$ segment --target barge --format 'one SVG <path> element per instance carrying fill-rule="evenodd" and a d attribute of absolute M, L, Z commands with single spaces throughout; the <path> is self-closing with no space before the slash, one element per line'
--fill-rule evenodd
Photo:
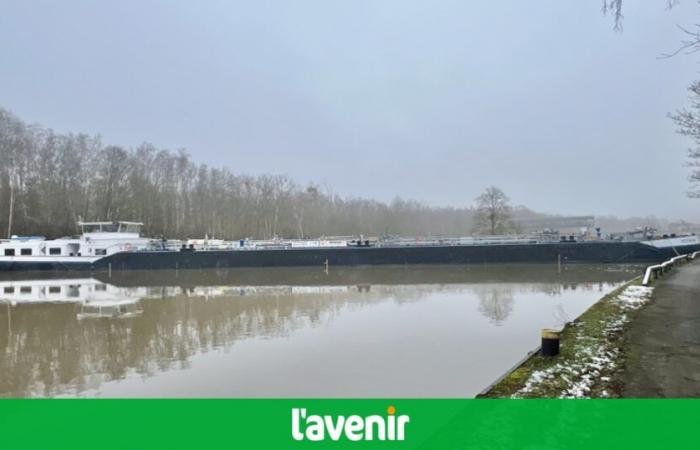
<path fill-rule="evenodd" d="M 314 267 L 381 265 L 539 263 L 654 263 L 682 254 L 700 250 L 700 237 L 695 235 L 679 236 L 673 235 L 629 241 L 598 238 L 584 240 L 573 236 L 563 236 L 556 240 L 527 237 L 502 237 L 434 239 L 429 240 L 407 239 L 368 240 L 361 238 L 339 238 L 314 240 L 226 241 L 205 240 L 185 242 L 148 239 L 140 236 L 141 222 L 79 222 L 83 234 L 77 237 L 49 240 L 39 237 L 15 237 L 0 242 L 0 272 L 17 271 L 61 271 L 65 270 L 94 271 L 221 269 L 247 267 Z"/>

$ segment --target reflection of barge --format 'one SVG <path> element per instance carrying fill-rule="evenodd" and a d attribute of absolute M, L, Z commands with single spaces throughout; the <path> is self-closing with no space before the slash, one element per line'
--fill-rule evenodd
<path fill-rule="evenodd" d="M 126 299 L 121 301 L 90 303 L 85 303 L 81 305 L 81 309 L 77 316 L 78 320 L 105 318 L 129 318 L 136 317 L 142 314 L 143 310 L 141 306 L 138 302 L 133 302 Z"/>
<path fill-rule="evenodd" d="M 80 238 L 49 240 L 38 238 L 16 238 L 0 242 L 0 271 L 61 270 L 110 271 L 133 270 L 194 269 L 248 267 L 342 266 L 379 265 L 518 263 L 632 263 L 663 261 L 679 254 L 700 250 L 700 237 L 694 235 L 642 240 L 624 241 L 602 239 L 578 240 L 572 237 L 558 241 L 534 238 L 495 237 L 487 238 L 459 238 L 421 241 L 416 239 L 373 241 L 358 239 L 250 241 L 186 243 L 143 239 L 139 236 L 140 224 L 131 222 L 82 223 L 83 233 Z"/>
<path fill-rule="evenodd" d="M 126 288 L 111 285 L 92 278 L 77 278 L 73 279 L 21 280 L 0 281 L 0 303 L 7 303 L 12 306 L 30 304 L 80 304 L 80 311 L 77 315 L 77 319 L 102 318 L 123 318 L 139 316 L 143 311 L 140 305 L 140 300 L 147 292 L 145 288 Z"/>

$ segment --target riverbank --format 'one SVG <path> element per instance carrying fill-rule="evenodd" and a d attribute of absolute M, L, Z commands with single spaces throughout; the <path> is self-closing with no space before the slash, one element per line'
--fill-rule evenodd
<path fill-rule="evenodd" d="M 565 326 L 561 333 L 561 352 L 557 357 L 551 358 L 541 356 L 538 351 L 534 353 L 515 369 L 479 397 L 492 398 L 615 398 L 623 396 L 622 379 L 626 356 L 622 349 L 626 346 L 627 332 L 630 323 L 634 321 L 641 307 L 649 301 L 653 288 L 641 286 L 641 276 L 620 287 L 604 297 L 575 320 Z"/>
<path fill-rule="evenodd" d="M 695 261 L 672 271 L 657 283 L 651 302 L 638 315 L 630 325 L 625 353 L 627 357 L 625 369 L 621 376 L 623 397 L 700 397 L 700 261 Z"/>
<path fill-rule="evenodd" d="M 641 286 L 641 276 L 629 282 L 607 295 L 561 331 L 561 352 L 556 358 L 546 358 L 535 352 L 480 396 L 490 398 L 610 398 L 633 397 L 700 397 L 700 316 L 700 262 L 695 261 L 676 268 L 652 287 Z"/>

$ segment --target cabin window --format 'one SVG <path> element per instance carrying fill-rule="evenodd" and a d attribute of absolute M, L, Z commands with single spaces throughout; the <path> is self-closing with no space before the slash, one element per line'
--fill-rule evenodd
<path fill-rule="evenodd" d="M 32 254 L 32 249 L 30 248 L 23 248 L 20 253 L 21 255 L 26 256 L 31 256 Z"/>
<path fill-rule="evenodd" d="M 14 287 L 4 287 L 3 292 L 6 294 L 13 294 L 15 291 Z"/>
<path fill-rule="evenodd" d="M 107 290 L 107 286 L 104 284 L 99 284 L 95 286 L 95 290 L 98 291 L 105 291 Z"/>
<path fill-rule="evenodd" d="M 61 291 L 61 287 L 59 286 L 50 286 L 48 291 L 49 291 L 50 294 L 59 294 Z"/>
<path fill-rule="evenodd" d="M 95 251 L 95 255 L 100 256 L 106 255 L 107 254 L 106 249 L 100 249 L 96 248 Z"/>
<path fill-rule="evenodd" d="M 32 288 L 28 286 L 24 286 L 20 287 L 20 293 L 23 294 L 31 294 L 32 290 Z"/>
<path fill-rule="evenodd" d="M 61 255 L 61 248 L 50 248 L 49 251 L 49 255 Z"/>
<path fill-rule="evenodd" d="M 15 256 L 15 249 L 5 249 L 4 254 L 6 256 Z"/>

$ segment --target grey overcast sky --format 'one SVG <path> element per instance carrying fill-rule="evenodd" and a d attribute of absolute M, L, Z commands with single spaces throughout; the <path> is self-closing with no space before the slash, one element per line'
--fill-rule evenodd
<path fill-rule="evenodd" d="M 485 186 L 496 184 L 515 202 L 540 211 L 567 214 L 654 215 L 700 221 L 700 200 L 686 199 L 688 168 L 684 166 L 688 140 L 676 135 L 667 113 L 687 104 L 687 85 L 698 76 L 698 55 L 659 60 L 657 55 L 675 49 L 682 37 L 675 25 L 696 23 L 700 9 L 695 0 L 686 0 L 668 12 L 664 0 L 625 0 L 624 34 L 613 33 L 611 18 L 602 16 L 599 0 L 414 1 L 410 0 L 297 1 L 72 1 L 0 0 L 0 104 L 24 119 L 64 132 L 100 134 L 105 142 L 133 146 L 147 140 L 160 147 L 186 148 L 195 160 L 251 174 L 282 172 L 301 182 L 327 182 L 341 195 L 371 197 L 388 201 L 398 195 L 437 205 L 467 206 Z"/>

